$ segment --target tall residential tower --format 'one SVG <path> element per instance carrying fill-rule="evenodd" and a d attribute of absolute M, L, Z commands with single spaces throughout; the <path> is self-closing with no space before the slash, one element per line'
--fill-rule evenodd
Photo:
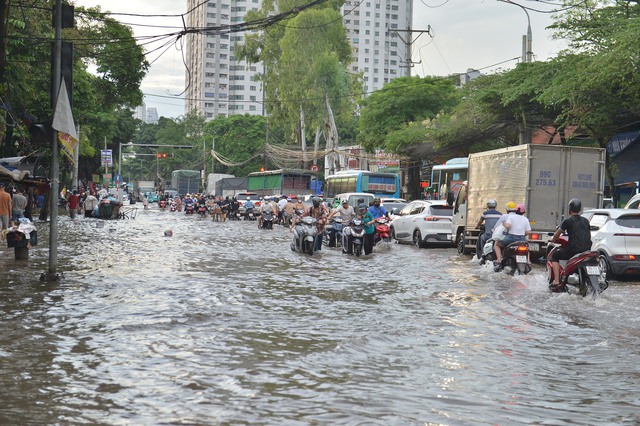
<path fill-rule="evenodd" d="M 186 38 L 186 92 L 185 113 L 197 110 L 208 120 L 216 117 L 237 114 L 264 114 L 262 83 L 256 79 L 263 71 L 262 64 L 248 64 L 244 61 L 239 61 L 234 55 L 235 44 L 244 42 L 244 33 L 219 34 L 218 29 L 243 22 L 246 11 L 260 9 L 261 0 L 210 0 L 204 4 L 201 0 L 187 0 L 187 27 L 192 28 L 211 28 L 210 32 L 189 33 Z M 352 49 L 354 61 L 349 67 L 349 72 L 356 74 L 362 72 L 366 93 L 380 89 L 386 83 L 395 78 L 409 75 L 410 49 L 403 40 L 411 40 L 412 16 L 412 0 L 347 0 L 341 10 L 346 30 Z"/>

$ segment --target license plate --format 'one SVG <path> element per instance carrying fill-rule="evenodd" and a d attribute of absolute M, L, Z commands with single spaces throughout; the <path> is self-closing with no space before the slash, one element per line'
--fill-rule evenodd
<path fill-rule="evenodd" d="M 599 266 L 586 266 L 586 271 L 588 275 L 600 275 L 601 271 Z"/>
<path fill-rule="evenodd" d="M 531 251 L 539 251 L 539 243 L 528 243 L 530 252 Z"/>
<path fill-rule="evenodd" d="M 527 263 L 528 259 L 527 260 L 527 256 L 522 256 L 518 255 L 517 257 L 516 255 L 516 262 L 519 263 Z"/>

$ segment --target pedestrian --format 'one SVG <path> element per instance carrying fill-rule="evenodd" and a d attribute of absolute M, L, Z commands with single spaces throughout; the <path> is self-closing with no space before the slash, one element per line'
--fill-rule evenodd
<path fill-rule="evenodd" d="M 149 201 L 147 196 L 145 193 L 143 200 L 143 205 L 145 210 L 147 210 L 149 205 Z"/>
<path fill-rule="evenodd" d="M 9 222 L 12 211 L 12 201 L 11 197 L 5 190 L 5 183 L 0 181 L 0 218 L 2 239 L 5 240 L 5 232 L 9 227 Z"/>
<path fill-rule="evenodd" d="M 365 235 L 364 242 L 363 246 L 365 255 L 371 254 L 373 249 L 374 244 L 375 232 L 375 220 L 374 215 L 371 210 L 367 209 L 367 205 L 363 203 L 359 205 L 359 211 L 361 215 L 362 213 L 362 218 L 365 230 Z"/>
<path fill-rule="evenodd" d="M 71 219 L 74 219 L 78 210 L 79 204 L 79 199 L 78 192 L 77 190 L 73 190 L 71 195 L 69 195 L 68 201 L 69 215 Z"/>
<path fill-rule="evenodd" d="M 27 202 L 28 202 L 27 198 L 23 193 L 22 189 L 14 189 L 15 192 L 12 199 L 12 222 L 17 223 L 19 218 L 24 218 L 24 211 L 27 206 Z"/>
<path fill-rule="evenodd" d="M 85 217 L 92 217 L 92 214 L 95 208 L 98 206 L 99 202 L 97 198 L 89 192 L 84 202 Z"/>

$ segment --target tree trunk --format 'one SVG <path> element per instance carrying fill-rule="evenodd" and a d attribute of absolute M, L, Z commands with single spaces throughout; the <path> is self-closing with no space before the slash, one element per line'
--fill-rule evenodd
<path fill-rule="evenodd" d="M 304 110 L 301 103 L 300 108 L 300 140 L 301 148 L 303 156 L 303 168 L 306 168 L 308 160 L 307 157 L 306 136 L 305 131 L 305 115 Z"/>
<path fill-rule="evenodd" d="M 337 149 L 338 143 L 338 134 L 332 109 L 329 100 L 328 94 L 325 94 L 325 104 L 326 108 L 325 125 L 325 133 L 326 147 L 327 151 L 332 151 Z M 325 177 L 333 174 L 337 171 L 336 162 L 336 154 L 332 152 L 327 154 L 325 162 Z"/>

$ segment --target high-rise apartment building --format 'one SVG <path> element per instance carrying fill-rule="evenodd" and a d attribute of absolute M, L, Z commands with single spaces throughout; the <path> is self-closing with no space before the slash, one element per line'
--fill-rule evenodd
<path fill-rule="evenodd" d="M 191 28 L 211 28 L 211 32 L 197 32 L 187 35 L 186 52 L 187 68 L 186 72 L 185 113 L 197 110 L 208 120 L 221 116 L 237 114 L 264 114 L 262 84 L 256 77 L 263 72 L 262 64 L 248 64 L 244 61 L 239 61 L 234 55 L 234 45 L 244 41 L 244 33 L 219 34 L 215 28 L 241 23 L 247 11 L 260 9 L 261 0 L 210 0 L 204 4 L 201 0 L 187 0 L 187 25 Z M 410 58 L 409 49 L 403 40 L 409 40 L 411 35 L 406 31 L 412 28 L 412 0 L 347 0 L 342 8 L 347 35 L 352 47 L 354 61 L 349 67 L 349 72 L 356 74 L 363 72 L 366 93 L 380 89 L 386 83 L 395 78 L 409 75 Z"/>
<path fill-rule="evenodd" d="M 407 41 L 411 39 L 412 17 L 412 0 L 347 0 L 341 9 L 348 38 L 352 47 L 353 61 L 349 71 L 356 74 L 362 72 L 366 94 L 384 87 L 382 86 L 395 78 L 408 76 L 411 63 L 410 51 L 403 39 Z"/>
<path fill-rule="evenodd" d="M 212 28 L 211 32 L 198 32 L 187 35 L 186 52 L 187 67 L 185 75 L 186 81 L 185 113 L 196 110 L 208 120 L 216 117 L 247 113 L 257 115 L 263 115 L 262 83 L 256 77 L 263 72 L 262 64 L 248 64 L 243 60 L 238 60 L 234 55 L 235 44 L 244 42 L 244 33 L 219 34 L 215 28 L 241 23 L 247 11 L 260 9 L 260 0 L 211 0 L 205 3 L 200 0 L 187 0 L 187 10 L 189 10 L 187 25 L 192 28 Z"/>

